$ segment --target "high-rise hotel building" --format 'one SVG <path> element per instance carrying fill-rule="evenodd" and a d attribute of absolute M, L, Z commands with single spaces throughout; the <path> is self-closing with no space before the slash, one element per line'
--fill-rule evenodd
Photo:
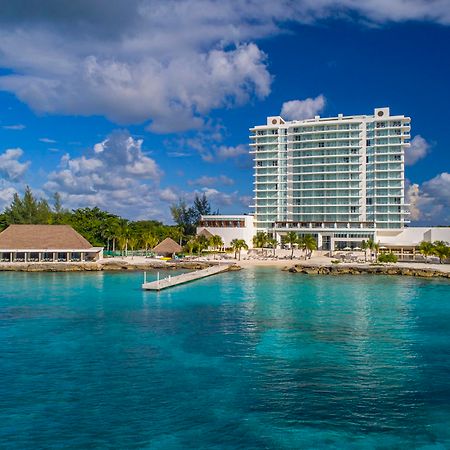
<path fill-rule="evenodd" d="M 373 115 L 344 116 L 340 114 L 336 117 L 288 121 L 279 116 L 267 117 L 267 124 L 251 128 L 251 152 L 254 158 L 254 200 L 255 228 L 278 236 L 293 229 L 305 234 L 314 234 L 318 239 L 319 248 L 327 249 L 339 241 L 344 245 L 353 239 L 358 241 L 373 236 L 376 229 L 401 229 L 408 221 L 408 210 L 404 200 L 404 151 L 410 141 L 410 118 L 402 115 L 390 115 L 389 108 L 376 108 Z"/>

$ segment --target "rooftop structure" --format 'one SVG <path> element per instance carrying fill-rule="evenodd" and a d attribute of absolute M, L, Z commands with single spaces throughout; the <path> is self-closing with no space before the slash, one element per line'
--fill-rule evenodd
<path fill-rule="evenodd" d="M 91 261 L 96 260 L 102 257 L 103 248 L 99 247 L 94 247 L 82 236 L 69 225 L 25 225 L 13 224 L 0 233 L 0 260 L 6 262 L 38 262 L 49 261 L 54 262 L 58 261 L 62 262 L 73 261 Z"/>
<path fill-rule="evenodd" d="M 173 239 L 169 238 L 165 238 L 163 241 L 153 248 L 153 252 L 159 255 L 167 256 L 171 256 L 176 253 L 178 253 L 182 251 L 182 247 L 176 242 Z"/>

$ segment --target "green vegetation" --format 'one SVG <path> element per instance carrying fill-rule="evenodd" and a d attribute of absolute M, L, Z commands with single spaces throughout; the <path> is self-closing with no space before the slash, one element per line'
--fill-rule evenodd
<path fill-rule="evenodd" d="M 291 231 L 282 237 L 283 244 L 289 244 L 291 249 L 291 259 L 293 259 L 294 251 L 294 246 L 297 245 L 299 249 L 303 250 L 305 253 L 305 259 L 307 258 L 311 259 L 313 251 L 317 249 L 317 242 L 313 235 L 308 234 L 303 236 L 299 236 L 295 231 Z"/>
<path fill-rule="evenodd" d="M 237 259 L 237 255 L 239 255 L 239 261 L 241 258 L 241 250 L 244 249 L 248 249 L 248 245 L 246 244 L 245 240 L 241 239 L 233 239 L 230 244 L 231 244 L 231 247 L 235 253 L 235 259 Z"/>
<path fill-rule="evenodd" d="M 66 224 L 71 226 L 83 236 L 94 246 L 104 246 L 106 253 L 120 251 L 122 255 L 127 255 L 129 250 L 134 251 L 142 248 L 146 254 L 167 236 L 182 244 L 194 239 L 198 252 L 210 246 L 214 248 L 224 247 L 220 237 L 216 236 L 214 242 L 209 244 L 206 239 L 197 239 L 194 235 L 201 214 L 207 214 L 211 212 L 211 207 L 205 195 L 201 196 L 196 196 L 192 206 L 188 206 L 182 201 L 170 208 L 176 225 L 170 226 L 154 220 L 131 221 L 95 207 L 69 210 L 63 207 L 61 197 L 58 193 L 54 194 L 51 206 L 47 200 L 37 198 L 27 185 L 23 197 L 15 194 L 11 203 L 0 215 L 0 231 L 4 229 L 11 224 Z"/>
<path fill-rule="evenodd" d="M 422 254 L 427 258 L 430 256 L 437 256 L 442 264 L 445 260 L 450 259 L 450 247 L 448 243 L 443 241 L 436 241 L 432 242 L 422 241 L 419 246 L 419 250 L 421 254 Z"/>
<path fill-rule="evenodd" d="M 398 260 L 397 256 L 391 252 L 387 253 L 382 253 L 378 258 L 378 262 L 383 263 L 396 263 Z"/>

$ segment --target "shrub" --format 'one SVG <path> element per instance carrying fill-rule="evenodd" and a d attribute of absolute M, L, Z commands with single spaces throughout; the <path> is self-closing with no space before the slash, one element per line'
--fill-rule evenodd
<path fill-rule="evenodd" d="M 389 253 L 384 253 L 379 255 L 378 260 L 379 262 L 384 263 L 396 263 L 398 260 L 397 256 L 391 252 Z"/>

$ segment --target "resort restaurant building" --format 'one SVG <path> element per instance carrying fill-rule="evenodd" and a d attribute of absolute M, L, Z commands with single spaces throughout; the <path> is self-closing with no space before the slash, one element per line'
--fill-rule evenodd
<path fill-rule="evenodd" d="M 254 219 L 253 215 L 203 215 L 197 228 L 197 234 L 204 235 L 219 235 L 222 239 L 224 243 L 224 247 L 230 247 L 231 241 L 235 239 L 242 239 L 245 241 L 249 248 L 252 248 L 252 240 L 255 233 L 254 226 Z"/>
<path fill-rule="evenodd" d="M 11 225 L 0 233 L 0 262 L 24 262 L 28 263 L 37 262 L 90 262 L 103 258 L 103 247 L 94 247 L 83 237 L 71 227 L 67 225 Z"/>

